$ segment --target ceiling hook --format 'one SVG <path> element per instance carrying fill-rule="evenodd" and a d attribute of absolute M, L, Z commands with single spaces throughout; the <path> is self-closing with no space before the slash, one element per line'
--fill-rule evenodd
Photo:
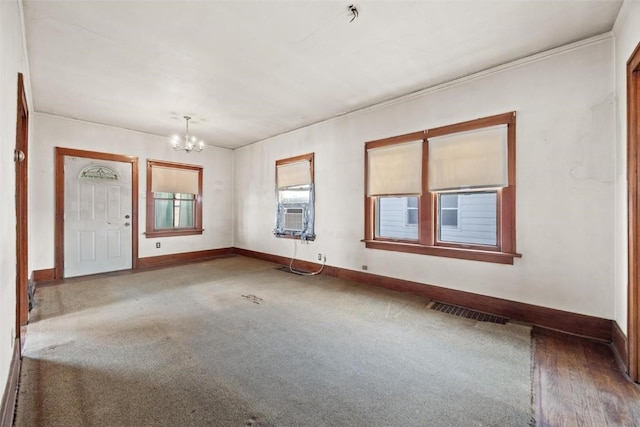
<path fill-rule="evenodd" d="M 352 17 L 350 21 L 348 22 L 352 22 L 358 17 L 359 13 L 359 12 L 356 6 L 352 4 L 348 6 L 348 10 L 352 15 Z"/>

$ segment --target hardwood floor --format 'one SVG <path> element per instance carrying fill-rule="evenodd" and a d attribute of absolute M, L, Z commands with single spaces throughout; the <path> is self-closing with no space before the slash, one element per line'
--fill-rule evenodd
<path fill-rule="evenodd" d="M 534 388 L 534 402 L 536 425 L 541 427 L 576 426 L 582 427 L 593 426 L 640 426 L 640 386 L 626 377 L 617 364 L 609 345 L 580 338 L 534 328 L 533 337 L 535 347 Z"/>

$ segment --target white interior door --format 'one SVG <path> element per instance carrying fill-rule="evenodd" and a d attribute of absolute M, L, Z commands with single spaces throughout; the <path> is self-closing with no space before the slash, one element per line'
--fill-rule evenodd
<path fill-rule="evenodd" d="M 132 268 L 132 236 L 131 163 L 65 156 L 64 233 L 64 277 L 71 277 Z"/>

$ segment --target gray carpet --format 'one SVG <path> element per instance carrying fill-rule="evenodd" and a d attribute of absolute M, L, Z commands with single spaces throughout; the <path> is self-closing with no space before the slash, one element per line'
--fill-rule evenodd
<path fill-rule="evenodd" d="M 237 256 L 168 269 L 80 280 L 37 290 L 35 307 L 28 329 L 16 417 L 16 426 L 427 426 L 528 426 L 531 422 L 530 328 L 508 323 L 504 325 L 472 321 L 427 309 L 425 299 L 322 276 L 302 277 L 276 270 L 274 264 Z"/>

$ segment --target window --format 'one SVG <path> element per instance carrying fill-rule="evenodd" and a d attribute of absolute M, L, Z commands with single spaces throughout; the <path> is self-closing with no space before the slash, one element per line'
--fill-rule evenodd
<path fill-rule="evenodd" d="M 198 166 L 152 160 L 147 160 L 147 194 L 146 237 L 163 237 L 185 235 L 202 234 L 202 167 Z"/>
<path fill-rule="evenodd" d="M 298 238 L 302 240 L 315 240 L 314 227 L 314 154 L 311 153 L 276 161 L 276 225 L 274 231 L 275 236 L 282 237 Z"/>
<path fill-rule="evenodd" d="M 376 228 L 376 237 L 389 239 L 418 240 L 417 215 L 418 211 L 417 204 L 417 197 L 377 197 L 377 212 L 378 212 Z M 415 201 L 415 208 L 410 208 L 411 200 Z"/>
<path fill-rule="evenodd" d="M 497 191 L 487 191 L 485 192 L 475 192 L 458 194 L 454 193 L 446 193 L 437 195 L 438 213 L 439 222 L 437 232 L 438 242 L 495 246 L 497 242 Z"/>
<path fill-rule="evenodd" d="M 438 194 L 439 220 L 439 228 L 458 228 L 459 198 L 458 194 Z"/>
<path fill-rule="evenodd" d="M 156 192 L 154 196 L 155 222 L 155 229 L 194 228 L 195 210 L 195 194 L 169 193 Z"/>
<path fill-rule="evenodd" d="M 515 114 L 513 112 L 365 143 L 365 156 L 366 192 L 365 199 L 365 243 L 367 248 L 390 250 L 509 264 L 513 264 L 513 258 L 521 256 L 515 252 Z"/>
<path fill-rule="evenodd" d="M 409 226 L 418 226 L 418 197 L 406 197 L 406 224 Z"/>

